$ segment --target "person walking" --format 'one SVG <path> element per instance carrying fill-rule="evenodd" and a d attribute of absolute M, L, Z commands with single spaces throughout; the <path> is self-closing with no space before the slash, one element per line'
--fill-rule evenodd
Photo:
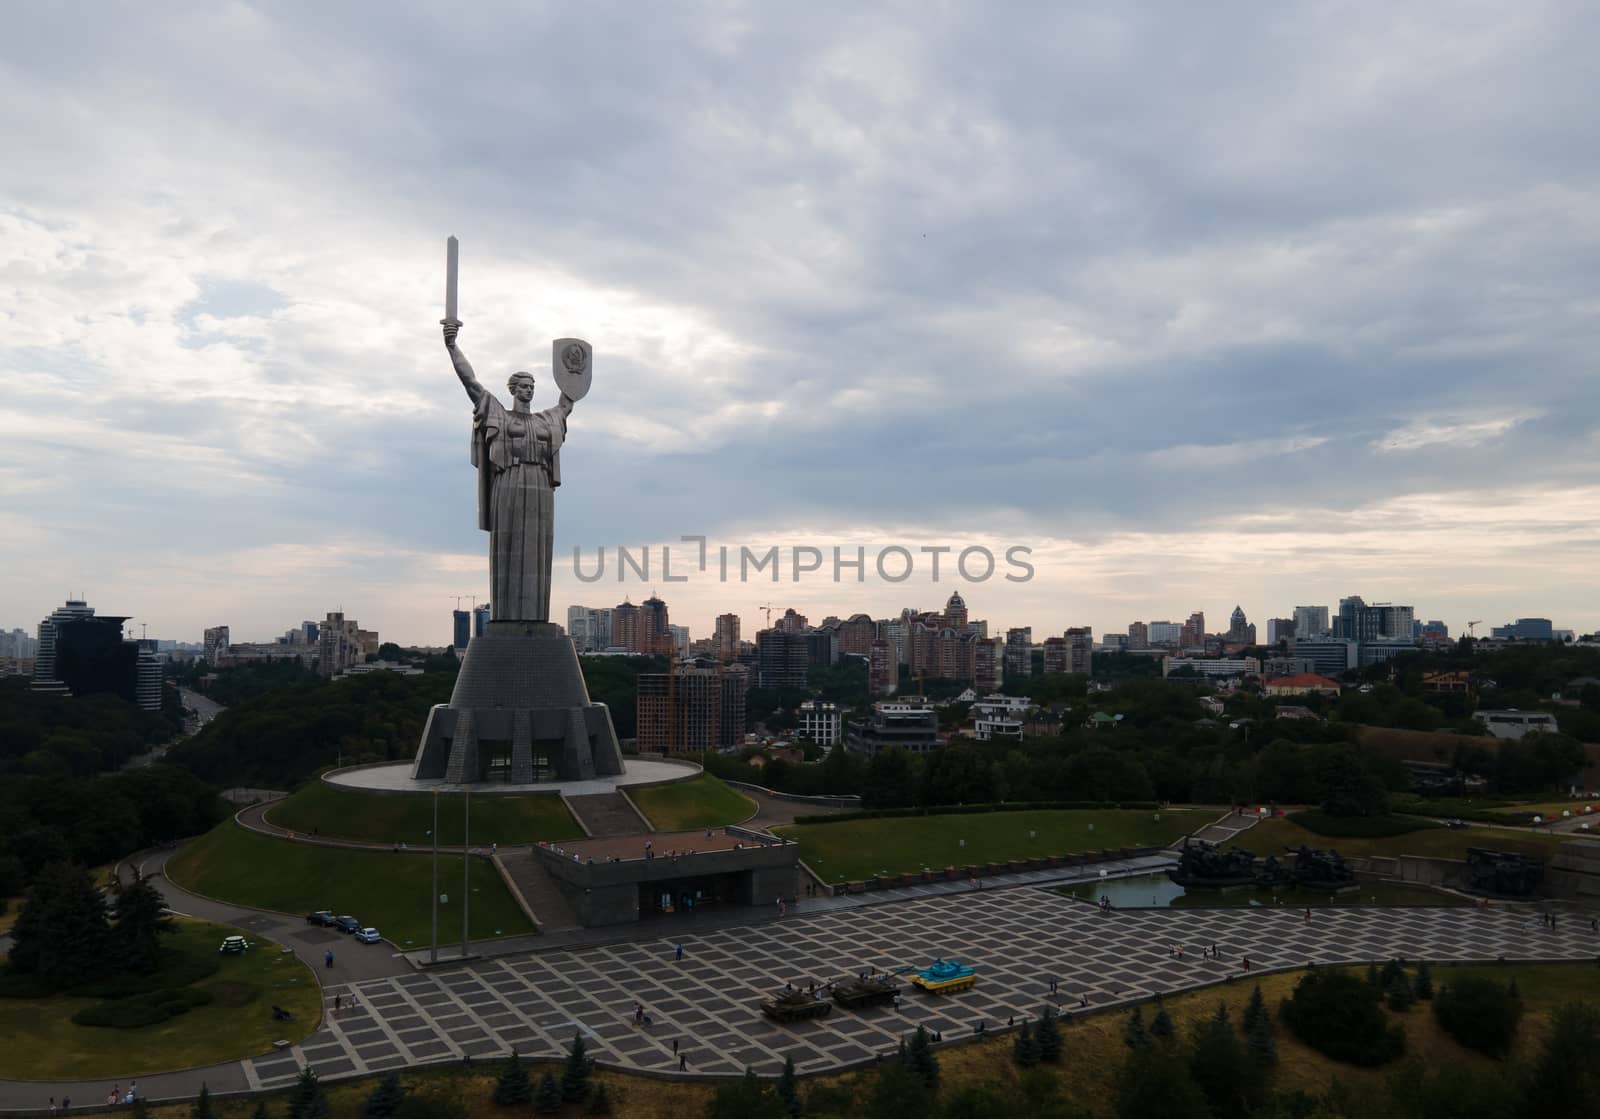
<path fill-rule="evenodd" d="M 331 969 L 334 964 L 334 955 L 331 949 L 326 951 L 325 956 L 325 967 Z"/>
<path fill-rule="evenodd" d="M 335 1012 L 342 1010 L 342 994 L 336 994 L 334 1008 Z"/>
<path fill-rule="evenodd" d="M 70 1097 L 64 1095 L 61 1102 L 61 1110 L 64 1112 L 70 1109 L 71 1105 Z"/>
<path fill-rule="evenodd" d="M 53 1095 L 48 1098 L 48 1113 L 53 1116 L 57 1110 L 56 1098 Z"/>
<path fill-rule="evenodd" d="M 680 943 L 676 945 L 675 953 L 677 961 L 681 961 L 684 957 L 684 950 L 683 945 Z"/>
<path fill-rule="evenodd" d="M 686 1071 L 687 1067 L 686 1054 L 682 1053 L 679 1053 L 679 1071 Z"/>

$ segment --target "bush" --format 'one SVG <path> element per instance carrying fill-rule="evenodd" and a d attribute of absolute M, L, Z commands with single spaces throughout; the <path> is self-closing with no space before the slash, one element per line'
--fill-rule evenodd
<path fill-rule="evenodd" d="M 160 954 L 157 971 L 144 975 L 123 971 L 71 988 L 69 993 L 74 996 L 107 999 L 123 999 L 137 995 L 189 986 L 216 973 L 220 967 L 213 955 L 185 952 L 165 947 Z"/>
<path fill-rule="evenodd" d="M 1291 997 L 1282 1004 L 1281 1015 L 1285 1023 L 1304 1043 L 1332 1058 L 1361 1066 L 1379 1066 L 1400 1056 L 1406 1047 L 1403 1028 L 1390 1025 L 1379 1004 L 1376 991 L 1361 977 L 1341 970 L 1319 969 L 1304 975 Z"/>
<path fill-rule="evenodd" d="M 1506 985 L 1484 976 L 1463 975 L 1453 978 L 1440 989 L 1433 1001 L 1434 1015 L 1440 1026 L 1462 1045 L 1494 1057 L 1504 1057 L 1510 1050 L 1516 1036 L 1523 1008 L 1520 998 Z"/>
<path fill-rule="evenodd" d="M 1434 821 L 1419 818 L 1388 815 L 1376 816 L 1333 816 L 1319 810 L 1310 810 L 1292 814 L 1288 819 L 1316 834 L 1334 838 L 1388 838 L 1421 830 L 1434 829 L 1444 826 Z"/>
<path fill-rule="evenodd" d="M 1007 802 L 959 805 L 943 805 L 874 809 L 823 815 L 800 815 L 795 817 L 794 824 L 822 824 L 871 819 L 935 815 L 939 816 L 1046 810 L 1101 810 L 1118 809 L 1148 811 L 1159 811 L 1163 805 L 1154 801 L 1101 802 L 1093 801 L 1044 801 L 1040 802 Z"/>
<path fill-rule="evenodd" d="M 0 971 L 0 998 L 31 999 L 47 998 L 54 993 L 53 986 L 35 974 L 10 971 Z"/>
<path fill-rule="evenodd" d="M 84 1026 L 130 1029 L 154 1025 L 187 1012 L 193 1007 L 209 1004 L 213 999 L 209 992 L 194 988 L 181 988 L 176 990 L 157 991 L 124 999 L 105 1001 L 82 1008 L 73 1015 L 71 1020 L 76 1024 Z"/>

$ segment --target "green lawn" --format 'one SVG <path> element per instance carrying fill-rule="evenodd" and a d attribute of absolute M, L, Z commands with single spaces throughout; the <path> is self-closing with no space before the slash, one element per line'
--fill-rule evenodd
<path fill-rule="evenodd" d="M 275 825 L 295 831 L 389 844 L 404 842 L 413 848 L 430 844 L 434 810 L 434 794 L 368 794 L 315 779 L 267 810 L 267 819 Z M 470 799 L 469 838 L 472 844 L 522 844 L 578 838 L 584 834 L 558 795 L 552 794 L 482 795 Z M 439 794 L 438 816 L 441 845 L 461 845 L 464 799 L 458 794 Z"/>
<path fill-rule="evenodd" d="M 0 1036 L 9 1039 L 0 1049 L 0 1077 L 36 1080 L 80 1078 L 111 1080 L 215 1063 L 270 1052 L 273 1040 L 301 1041 L 320 1023 L 320 990 L 310 970 L 291 953 L 283 953 L 276 944 L 250 936 L 253 948 L 242 955 L 221 955 L 217 950 L 222 938 L 240 930 L 186 918 L 163 944 L 171 951 L 216 962 L 219 970 L 188 985 L 212 992 L 214 1001 L 154 1025 L 131 1029 L 79 1026 L 70 1020 L 79 1009 L 102 1001 L 95 998 L 60 996 L 44 999 L 0 999 Z M 292 1022 L 275 1022 L 270 1013 L 275 1004 L 294 1014 Z M 97 1105 L 100 1099 L 83 1099 L 83 1105 Z"/>
<path fill-rule="evenodd" d="M 238 904 L 298 914 L 324 908 L 353 915 L 402 947 L 426 945 L 430 936 L 431 855 L 332 848 L 266 836 L 246 830 L 230 819 L 184 848 L 167 863 L 167 873 L 179 885 L 211 897 Z M 534 928 L 487 859 L 470 859 L 470 936 L 476 939 L 532 933 Z M 439 908 L 442 939 L 459 939 L 461 923 L 462 860 L 457 854 L 439 858 L 439 889 L 449 900 Z"/>
<path fill-rule="evenodd" d="M 1266 820 L 1241 833 L 1234 842 L 1262 856 L 1278 853 L 1284 847 L 1297 848 L 1303 844 L 1315 848 L 1334 848 L 1344 856 L 1385 857 L 1408 855 L 1464 860 L 1469 846 L 1528 854 L 1547 859 L 1571 836 L 1543 835 L 1476 826 L 1464 829 L 1430 828 L 1387 837 L 1367 838 L 1323 836 L 1296 824 L 1293 816 Z"/>
<path fill-rule="evenodd" d="M 925 867 L 938 868 L 1014 860 L 1035 856 L 1069 854 L 1101 849 L 1166 844 L 1211 822 L 1219 814 L 1213 810 L 1050 810 L 919 816 L 796 825 L 776 828 L 775 833 L 800 842 L 802 859 L 817 873 L 831 882 L 861 880 L 877 874 L 919 872 Z"/>
<path fill-rule="evenodd" d="M 740 823 L 752 816 L 757 807 L 751 799 L 736 791 L 711 774 L 703 773 L 693 779 L 673 784 L 626 791 L 628 796 L 657 831 L 678 831 Z"/>

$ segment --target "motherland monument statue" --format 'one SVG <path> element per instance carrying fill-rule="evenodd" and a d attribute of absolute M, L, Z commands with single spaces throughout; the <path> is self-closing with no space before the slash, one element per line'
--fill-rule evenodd
<path fill-rule="evenodd" d="M 411 776 L 463 785 L 498 777 L 520 785 L 545 777 L 572 781 L 623 772 L 620 750 L 607 707 L 590 701 L 572 641 L 549 618 L 553 547 L 554 490 L 561 484 L 560 455 L 573 405 L 588 393 L 592 377 L 592 347 L 580 338 L 560 338 L 553 342 L 553 378 L 561 396 L 556 406 L 537 412 L 531 409 L 537 381 L 531 372 L 517 371 L 508 378 L 509 409 L 481 384 L 457 341 L 463 325 L 457 315 L 459 249 L 456 237 L 447 241 L 446 298 L 443 338 L 454 369 L 473 407 L 471 461 L 477 470 L 478 528 L 488 532 L 492 621 L 469 644 L 449 703 L 431 708 Z"/>

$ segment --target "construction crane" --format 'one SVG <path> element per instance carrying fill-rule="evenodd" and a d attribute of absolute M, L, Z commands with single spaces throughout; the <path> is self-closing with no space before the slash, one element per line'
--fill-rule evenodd
<path fill-rule="evenodd" d="M 764 611 L 766 616 L 766 628 L 771 629 L 771 615 L 773 610 L 778 608 L 770 604 L 764 604 L 756 608 Z"/>
<path fill-rule="evenodd" d="M 1467 623 L 1469 630 L 1469 636 L 1475 638 L 1475 627 L 1477 624 L 1481 624 L 1482 620 L 1472 620 Z"/>

